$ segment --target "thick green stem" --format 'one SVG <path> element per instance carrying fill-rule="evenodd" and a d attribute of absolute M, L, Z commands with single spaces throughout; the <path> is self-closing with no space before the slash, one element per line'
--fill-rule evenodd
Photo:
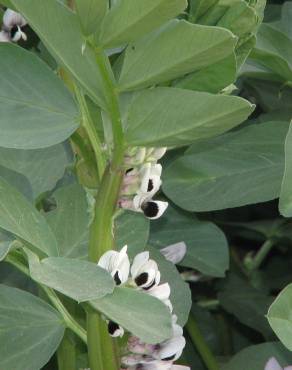
<path fill-rule="evenodd" d="M 71 315 L 61 301 L 53 289 L 47 287 L 41 284 L 38 284 L 46 294 L 50 301 L 59 312 L 62 316 L 66 324 L 67 328 L 71 329 L 86 345 L 87 343 L 87 335 L 85 330 L 81 326 Z M 30 277 L 30 273 L 28 268 L 16 258 L 10 255 L 5 258 L 5 261 L 11 264 L 26 275 Z"/>
<path fill-rule="evenodd" d="M 113 152 L 111 161 L 104 173 L 96 199 L 95 216 L 90 229 L 89 256 L 89 260 L 93 262 L 97 262 L 101 255 L 107 251 L 114 248 L 113 225 L 113 217 L 116 210 L 123 174 L 122 168 L 124 155 L 124 142 L 118 98 L 114 85 L 112 72 L 108 60 L 102 51 L 97 51 L 97 61 L 103 80 L 103 89 L 107 103 L 107 113 L 110 119 L 113 138 Z M 117 356 L 117 350 L 113 339 L 108 335 L 106 323 L 98 313 L 90 310 L 87 316 L 88 346 L 90 370 L 117 370 L 120 368 Z"/>
<path fill-rule="evenodd" d="M 76 353 L 75 344 L 71 339 L 69 334 L 66 329 L 66 332 L 60 345 L 57 352 L 58 366 L 58 370 L 69 370 L 76 369 Z"/>
<path fill-rule="evenodd" d="M 219 370 L 219 366 L 214 356 L 208 346 L 197 324 L 195 319 L 192 314 L 189 317 L 186 327 L 189 334 L 191 338 L 193 343 L 196 347 L 196 348 L 205 364 L 208 369 L 209 370 Z"/>

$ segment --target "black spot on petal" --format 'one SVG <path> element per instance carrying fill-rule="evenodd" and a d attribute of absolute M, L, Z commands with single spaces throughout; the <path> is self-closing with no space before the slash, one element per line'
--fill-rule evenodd
<path fill-rule="evenodd" d="M 10 31 L 11 40 L 12 39 L 13 39 L 17 32 L 18 32 L 18 28 L 17 25 L 14 25 Z"/>
<path fill-rule="evenodd" d="M 150 290 L 154 285 L 155 287 L 155 282 L 156 284 L 155 280 L 155 278 L 152 283 L 148 286 L 143 288 L 143 289 L 147 291 L 148 290 Z"/>
<path fill-rule="evenodd" d="M 118 271 L 116 271 L 116 273 L 114 275 L 114 280 L 116 284 L 117 285 L 121 285 L 121 282 Z"/>
<path fill-rule="evenodd" d="M 153 201 L 149 201 L 149 202 L 143 204 L 142 207 L 141 207 L 145 216 L 150 218 L 155 217 L 156 217 L 159 212 L 159 208 L 157 203 Z"/>
<path fill-rule="evenodd" d="M 118 324 L 112 321 L 109 321 L 108 326 L 108 331 L 110 335 L 114 335 L 117 330 L 119 330 L 119 328 L 120 328 Z"/>
<path fill-rule="evenodd" d="M 130 168 L 126 170 L 126 174 L 127 174 L 134 170 L 134 168 Z"/>
<path fill-rule="evenodd" d="M 175 356 L 175 354 L 173 355 L 162 359 L 162 361 L 170 361 L 174 360 Z"/>
<path fill-rule="evenodd" d="M 149 275 L 147 275 L 149 274 L 145 272 L 141 274 L 135 278 L 135 283 L 138 285 L 136 286 L 141 286 L 147 283 Z"/>
<path fill-rule="evenodd" d="M 154 188 L 153 180 L 151 179 L 149 179 L 148 183 L 147 192 L 151 192 Z"/>

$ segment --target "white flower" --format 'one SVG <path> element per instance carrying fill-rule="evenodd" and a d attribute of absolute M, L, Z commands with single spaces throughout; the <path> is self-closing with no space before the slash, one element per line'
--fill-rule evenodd
<path fill-rule="evenodd" d="M 11 41 L 9 33 L 8 33 L 5 31 L 1 31 L 0 34 L 0 42 L 9 42 Z"/>
<path fill-rule="evenodd" d="M 146 160 L 150 162 L 156 162 L 164 156 L 167 150 L 167 148 L 166 147 L 162 147 L 160 148 L 151 148 L 147 149 L 146 154 Z"/>
<path fill-rule="evenodd" d="M 187 249 L 186 245 L 184 242 L 181 242 L 171 245 L 168 246 L 160 250 L 160 251 L 168 261 L 173 262 L 171 263 L 176 264 L 182 261 L 185 256 Z"/>
<path fill-rule="evenodd" d="M 99 260 L 98 265 L 106 270 L 111 274 L 115 281 L 117 285 L 120 285 L 127 282 L 129 275 L 130 268 L 130 264 L 129 259 L 127 253 L 127 246 L 124 246 L 120 252 L 114 251 L 112 250 L 105 253 Z"/>
<path fill-rule="evenodd" d="M 150 219 L 157 219 L 163 215 L 163 214 L 166 210 L 168 206 L 168 202 L 158 201 L 152 200 L 148 195 L 144 195 L 138 194 L 134 197 L 133 202 L 133 206 L 135 211 L 144 213 L 145 216 Z"/>
<path fill-rule="evenodd" d="M 282 367 L 274 357 L 270 358 L 265 367 L 265 370 L 292 370 L 292 366 L 290 366 L 283 368 Z"/>
<path fill-rule="evenodd" d="M 144 252 L 140 253 L 134 258 L 133 263 L 131 269 L 131 275 L 137 286 L 146 290 L 148 290 L 153 287 L 158 285 L 160 281 L 160 273 L 158 269 L 157 263 L 153 260 L 149 258 L 149 251 Z"/>
<path fill-rule="evenodd" d="M 151 197 L 158 192 L 159 189 L 161 185 L 162 181 L 161 182 L 162 167 L 160 164 L 156 164 L 146 163 L 147 164 L 143 165 L 140 171 L 141 183 L 140 190 L 139 188 L 138 194 L 145 195 Z"/>
<path fill-rule="evenodd" d="M 176 361 L 181 355 L 185 346 L 186 342 L 185 338 L 183 336 L 183 329 L 177 324 L 176 323 L 177 318 L 174 314 L 173 317 L 173 337 L 168 340 L 163 342 L 163 343 L 156 345 L 155 350 L 152 356 L 156 359 L 158 360 L 169 361 Z"/>
<path fill-rule="evenodd" d="M 113 337 L 123 337 L 124 333 L 124 329 L 118 324 L 110 320 L 109 322 L 108 320 L 108 330 L 109 334 Z"/>
<path fill-rule="evenodd" d="M 25 19 L 24 19 L 22 15 L 10 9 L 7 9 L 4 14 L 3 17 L 3 30 L 8 33 L 9 33 L 10 40 L 14 42 L 17 42 L 22 39 L 26 42 L 27 38 L 26 34 L 22 31 L 22 27 L 23 27 L 28 24 L 27 23 Z"/>
<path fill-rule="evenodd" d="M 169 308 L 170 312 L 172 312 L 173 308 L 173 307 L 169 298 L 171 292 L 170 287 L 168 283 L 166 283 L 156 286 L 153 287 L 148 290 L 147 291 L 148 294 L 154 297 L 155 297 L 161 301 Z"/>

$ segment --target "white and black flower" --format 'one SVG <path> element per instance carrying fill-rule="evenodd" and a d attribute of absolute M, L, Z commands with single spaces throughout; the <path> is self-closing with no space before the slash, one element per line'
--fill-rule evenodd
<path fill-rule="evenodd" d="M 131 275 L 135 283 L 138 287 L 143 289 L 148 290 L 156 286 L 160 283 L 160 273 L 158 269 L 157 263 L 149 257 L 149 251 L 144 252 L 140 253 L 134 258 L 133 263 L 131 267 Z"/>
<path fill-rule="evenodd" d="M 151 197 L 157 193 L 160 188 L 162 181 L 161 182 L 162 166 L 159 164 L 155 164 L 147 163 L 140 168 L 140 173 L 141 183 L 139 191 L 138 189 L 138 194 L 145 195 Z"/>
<path fill-rule="evenodd" d="M 163 214 L 166 210 L 168 206 L 167 202 L 160 201 L 156 201 L 152 199 L 147 195 L 142 194 L 138 194 L 134 197 L 133 202 L 133 206 L 135 211 L 144 213 L 145 216 L 150 219 L 157 219 L 163 215 Z"/>
<path fill-rule="evenodd" d="M 27 36 L 23 30 L 23 29 L 27 24 L 27 22 L 22 15 L 10 9 L 7 9 L 3 15 L 3 19 L 2 32 L 7 33 L 5 34 L 9 36 L 9 40 L 13 42 L 17 42 L 21 40 L 22 38 L 25 42 L 27 40 Z"/>
<path fill-rule="evenodd" d="M 109 320 L 107 324 L 108 324 L 108 330 L 109 334 L 113 337 L 123 337 L 124 333 L 124 329 L 118 324 L 113 321 Z"/>
<path fill-rule="evenodd" d="M 124 246 L 120 252 L 112 250 L 105 253 L 99 260 L 98 265 L 106 270 L 111 274 L 115 281 L 118 286 L 125 283 L 128 281 L 130 268 L 130 262 L 127 253 L 127 246 Z"/>

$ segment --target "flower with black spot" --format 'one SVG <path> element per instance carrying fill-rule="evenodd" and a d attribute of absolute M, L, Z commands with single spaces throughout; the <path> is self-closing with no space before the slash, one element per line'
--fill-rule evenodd
<path fill-rule="evenodd" d="M 163 215 L 166 210 L 168 206 L 167 202 L 160 201 L 156 201 L 147 195 L 142 194 L 138 194 L 134 197 L 133 202 L 133 206 L 135 211 L 144 213 L 145 216 L 150 219 L 157 219 Z"/>
<path fill-rule="evenodd" d="M 106 270 L 111 274 L 115 281 L 116 285 L 120 285 L 125 283 L 128 281 L 130 269 L 130 262 L 127 253 L 127 246 L 124 246 L 120 252 L 112 250 L 105 253 L 99 260 L 98 265 Z"/>

